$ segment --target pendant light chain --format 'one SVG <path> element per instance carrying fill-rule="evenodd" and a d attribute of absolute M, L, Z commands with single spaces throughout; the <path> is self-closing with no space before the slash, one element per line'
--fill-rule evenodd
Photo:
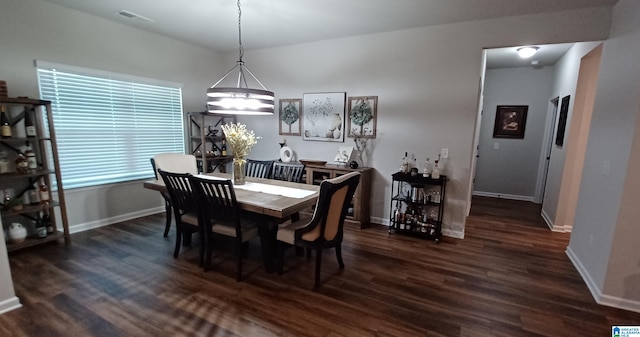
<path fill-rule="evenodd" d="M 244 48 L 242 42 L 241 23 L 241 17 L 242 13 L 241 9 L 240 0 L 237 1 L 238 13 L 238 27 L 239 37 L 238 35 L 239 43 L 239 62 L 243 62 L 242 60 L 244 52 Z"/>

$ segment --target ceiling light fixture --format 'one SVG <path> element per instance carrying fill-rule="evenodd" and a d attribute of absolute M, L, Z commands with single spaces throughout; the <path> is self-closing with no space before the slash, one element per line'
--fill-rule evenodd
<path fill-rule="evenodd" d="M 207 90 L 207 109 L 208 113 L 242 115 L 272 115 L 274 112 L 274 93 L 266 88 L 246 66 L 243 60 L 244 49 L 242 44 L 241 29 L 241 11 L 240 0 L 237 1 L 238 13 L 239 49 L 239 59 L 236 65 L 230 70 L 217 82 Z M 217 87 L 221 82 L 231 74 L 235 70 L 237 70 L 238 78 L 236 87 Z M 245 75 L 246 71 L 263 89 L 253 89 L 248 87 Z"/>
<path fill-rule="evenodd" d="M 517 49 L 517 51 L 520 57 L 523 58 L 528 58 L 532 57 L 536 53 L 539 48 L 540 47 L 534 47 L 531 46 L 527 47 L 522 47 Z"/>

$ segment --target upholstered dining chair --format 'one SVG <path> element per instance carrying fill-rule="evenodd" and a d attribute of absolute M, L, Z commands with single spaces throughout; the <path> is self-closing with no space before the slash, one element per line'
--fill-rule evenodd
<path fill-rule="evenodd" d="M 323 249 L 335 248 L 337 258 L 340 268 L 344 268 L 341 251 L 341 244 L 343 240 L 343 225 L 352 198 L 359 183 L 361 174 L 357 172 L 352 172 L 336 178 L 321 181 L 319 194 L 314 213 L 311 219 L 304 218 L 278 229 L 277 235 L 278 245 L 278 273 L 283 274 L 284 256 L 285 248 L 292 246 L 301 247 L 307 250 L 316 250 L 316 256 L 314 288 L 318 288 L 320 284 L 320 276 L 322 253 Z"/>
<path fill-rule="evenodd" d="M 248 159 L 247 158 L 245 168 L 245 175 L 250 177 L 265 178 L 269 178 L 274 160 L 266 160 L 264 161 Z"/>
<path fill-rule="evenodd" d="M 301 182 L 302 175 L 305 169 L 305 165 L 301 163 L 294 163 L 274 162 L 271 175 L 271 179 L 281 180 L 285 181 L 294 182 Z"/>
<path fill-rule="evenodd" d="M 204 240 L 199 222 L 199 216 L 194 193 L 189 179 L 192 175 L 189 173 L 178 173 L 168 172 L 158 169 L 158 171 L 163 180 L 170 197 L 176 224 L 176 243 L 174 253 L 174 257 L 178 257 L 182 240 L 185 245 L 190 245 L 192 233 L 197 232 L 201 233 L 200 242 L 200 265 L 202 265 L 204 260 Z"/>
<path fill-rule="evenodd" d="M 250 240 L 258 236 L 258 232 L 257 223 L 247 218 L 247 215 L 242 213 L 237 202 L 234 188 L 231 180 L 216 179 L 199 176 L 191 176 L 190 180 L 195 192 L 200 212 L 202 228 L 205 234 L 205 252 L 204 271 L 209 269 L 211 262 L 213 243 L 213 239 L 215 235 L 219 235 L 234 238 L 237 257 L 236 280 L 241 282 L 244 249 Z"/>
<path fill-rule="evenodd" d="M 156 155 L 150 159 L 152 165 L 156 180 L 160 179 L 156 170 L 161 169 L 168 172 L 197 174 L 198 172 L 196 159 L 193 155 L 177 153 L 162 153 Z M 167 192 L 160 192 L 165 201 L 166 223 L 164 233 L 164 237 L 167 237 L 169 232 L 172 219 L 172 207 L 170 198 Z"/>

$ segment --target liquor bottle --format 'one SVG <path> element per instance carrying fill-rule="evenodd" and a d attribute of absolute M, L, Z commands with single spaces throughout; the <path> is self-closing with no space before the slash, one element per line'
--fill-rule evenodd
<path fill-rule="evenodd" d="M 28 163 L 26 158 L 23 154 L 19 154 L 16 158 L 15 161 L 16 173 L 19 174 L 28 174 L 29 169 L 28 168 Z"/>
<path fill-rule="evenodd" d="M 402 173 L 408 173 L 409 171 L 408 153 L 409 152 L 405 152 L 405 155 L 404 155 L 402 164 L 401 169 Z"/>
<path fill-rule="evenodd" d="M 12 132 L 11 127 L 8 116 L 5 111 L 3 105 L 0 105 L 0 122 L 1 134 L 2 138 L 11 138 L 12 136 Z"/>
<path fill-rule="evenodd" d="M 31 171 L 35 171 L 38 167 L 36 158 L 35 154 L 32 149 L 31 146 L 30 142 L 26 142 L 26 149 L 24 154 L 26 158 L 28 166 L 28 170 Z"/>
<path fill-rule="evenodd" d="M 40 199 L 38 190 L 36 189 L 35 185 L 30 185 L 25 193 L 28 194 L 30 202 L 30 204 L 34 205 L 40 203 Z"/>
<path fill-rule="evenodd" d="M 46 229 L 46 233 L 48 234 L 52 234 L 54 231 L 53 224 L 48 209 L 44 209 L 43 211 L 43 215 L 41 221 L 43 225 Z"/>
<path fill-rule="evenodd" d="M 45 206 L 49 204 L 50 200 L 49 191 L 49 189 L 46 184 L 42 181 L 39 187 L 39 192 L 40 204 Z"/>
<path fill-rule="evenodd" d="M 222 141 L 221 151 L 221 155 L 223 156 L 227 156 L 227 152 L 226 141 L 224 138 Z"/>
<path fill-rule="evenodd" d="M 44 216 L 43 218 L 40 217 L 40 213 L 38 212 L 36 216 L 35 231 L 38 238 L 46 238 L 47 236 L 47 229 L 46 225 L 43 220 L 44 220 Z"/>
<path fill-rule="evenodd" d="M 25 132 L 27 137 L 32 138 L 36 137 L 36 129 L 34 119 L 35 115 L 35 111 L 34 108 L 29 109 L 31 110 L 25 109 Z"/>
<path fill-rule="evenodd" d="M 0 151 L 0 174 L 5 173 L 9 173 L 9 162 L 8 157 L 6 152 L 2 151 Z"/>
<path fill-rule="evenodd" d="M 435 165 L 432 172 L 431 173 L 431 177 L 434 179 L 439 179 L 440 177 L 440 173 L 438 165 L 438 160 L 435 160 Z"/>

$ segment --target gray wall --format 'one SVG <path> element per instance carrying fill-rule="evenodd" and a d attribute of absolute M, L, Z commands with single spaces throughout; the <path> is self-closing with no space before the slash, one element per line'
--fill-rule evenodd
<path fill-rule="evenodd" d="M 478 159 L 474 194 L 480 195 L 505 197 L 515 199 L 533 201 L 536 191 L 542 142 L 545 131 L 545 124 L 554 68 L 554 66 L 537 69 L 532 67 L 493 69 L 487 69 L 485 80 L 484 102 L 479 145 L 479 155 Z M 524 139 L 493 138 L 493 131 L 497 105 L 528 105 L 528 111 Z"/>
<path fill-rule="evenodd" d="M 570 127 L 573 115 L 573 109 L 580 65 L 580 59 L 599 44 L 601 42 L 585 42 L 581 43 L 577 43 L 556 63 L 551 93 L 548 99 L 559 98 L 558 109 L 554 123 L 555 127 L 553 133 L 547 136 L 552 137 L 552 144 L 549 167 L 543 200 L 542 211 L 543 217 L 552 229 L 555 225 L 554 220 L 556 217 L 567 147 L 567 141 L 569 138 Z M 555 136 L 557 132 L 559 113 L 562 98 L 570 94 L 570 99 L 564 145 L 560 146 L 555 145 Z"/>
<path fill-rule="evenodd" d="M 640 234 L 640 105 L 640 57 L 640 2 L 633 0 L 621 0 L 615 7 L 613 24 L 610 38 L 604 42 L 600 71 L 592 118 L 575 219 L 568 252 L 598 302 L 630 309 L 640 312 L 640 250 L 637 245 Z M 610 162 L 610 171 L 608 175 L 603 174 L 604 161 Z"/>

